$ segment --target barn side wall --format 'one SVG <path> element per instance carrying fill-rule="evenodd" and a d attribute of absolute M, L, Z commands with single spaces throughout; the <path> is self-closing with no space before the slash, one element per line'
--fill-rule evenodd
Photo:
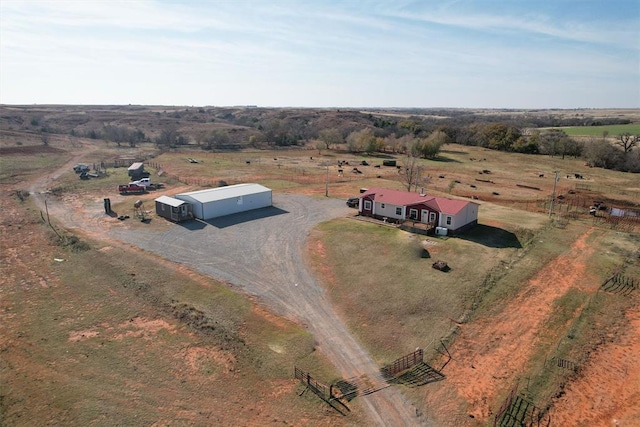
<path fill-rule="evenodd" d="M 179 194 L 174 197 L 177 199 L 186 201 L 192 205 L 192 209 L 193 215 L 197 218 L 201 219 L 205 219 L 203 215 L 204 211 L 202 203 L 196 200 L 192 197 L 188 195 Z"/>
<path fill-rule="evenodd" d="M 267 191 L 259 193 L 255 193 L 212 202 L 204 204 L 203 209 L 203 219 L 210 219 L 218 217 L 261 208 L 271 206 L 272 202 L 271 191 Z"/>
<path fill-rule="evenodd" d="M 164 218 L 171 220 L 171 206 L 163 204 L 163 203 L 156 201 L 155 202 L 155 210 L 157 215 Z"/>

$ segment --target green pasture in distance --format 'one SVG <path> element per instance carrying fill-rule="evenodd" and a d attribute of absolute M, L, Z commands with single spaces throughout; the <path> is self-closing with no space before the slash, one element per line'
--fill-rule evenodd
<path fill-rule="evenodd" d="M 640 135 L 640 123 L 632 123 L 634 124 L 618 125 L 594 126 L 564 127 L 559 128 L 571 136 L 602 136 L 604 132 L 608 132 L 608 136 L 611 137 L 622 134 L 627 133 L 634 135 Z"/>

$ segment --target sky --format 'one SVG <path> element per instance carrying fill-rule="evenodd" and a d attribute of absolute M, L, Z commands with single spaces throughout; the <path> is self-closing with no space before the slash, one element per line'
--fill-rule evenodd
<path fill-rule="evenodd" d="M 177 1 L 155 0 L 48 0 L 0 0 L 0 104 L 84 104 L 216 106 L 257 105 L 263 107 L 514 108 L 535 109 L 558 108 L 640 108 L 640 0 L 429 0 L 415 1 L 393 0 L 213 0 Z"/>

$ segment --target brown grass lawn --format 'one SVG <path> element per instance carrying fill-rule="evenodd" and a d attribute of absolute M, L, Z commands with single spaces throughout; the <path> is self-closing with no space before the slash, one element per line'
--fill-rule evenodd
<path fill-rule="evenodd" d="M 625 316 L 637 303 L 637 291 L 630 297 L 613 296 L 598 290 L 600 284 L 614 271 L 624 264 L 627 277 L 639 279 L 640 269 L 637 235 L 604 230 L 591 231 L 586 239 L 582 236 L 589 227 L 583 223 L 572 223 L 565 227 L 546 226 L 527 229 L 505 224 L 503 228 L 486 228 L 482 225 L 463 238 L 426 238 L 430 258 L 422 258 L 425 239 L 388 226 L 343 219 L 323 224 L 312 237 L 312 259 L 324 278 L 332 299 L 351 328 L 382 364 L 422 346 L 434 367 L 442 366 L 446 359 L 436 349 L 443 350 L 439 340 L 444 339 L 454 359 L 443 372 L 449 380 L 409 392 L 440 425 L 460 425 L 461 419 L 451 419 L 451 413 L 469 413 L 475 417 L 465 420 L 486 420 L 519 378 L 527 378 L 525 394 L 540 408 L 553 408 L 563 388 L 582 377 L 569 372 L 550 370 L 558 357 L 587 365 L 591 351 L 604 352 L 606 343 L 626 342 L 614 351 L 626 352 L 616 377 L 611 377 L 597 367 L 591 368 L 604 388 L 617 389 L 629 381 L 636 383 L 640 378 L 629 370 L 639 358 L 628 353 L 638 350 L 637 329 Z M 552 409 L 553 415 L 567 420 L 567 425 L 577 425 L 585 418 L 571 418 L 588 403 L 564 399 L 563 410 Z M 618 406 L 618 415 L 629 422 L 637 417 L 638 397 L 627 393 L 630 401 Z M 446 260 L 452 268 L 448 274 L 430 268 L 434 259 Z M 588 411 L 595 417 L 603 417 L 612 400 Z M 535 224 L 539 220 L 522 213 L 523 223 Z M 584 254 L 585 259 L 577 259 L 576 254 Z"/>
<path fill-rule="evenodd" d="M 0 275 L 0 350 L 2 354 L 0 366 L 2 425 L 141 425 L 164 424 L 211 425 L 350 425 L 359 421 L 358 405 L 352 406 L 354 414 L 347 421 L 310 394 L 298 398 L 302 388 L 291 376 L 295 364 L 326 378 L 334 377 L 332 369 L 314 350 L 313 336 L 287 321 L 279 318 L 220 284 L 125 246 L 80 239 L 70 246 L 60 246 L 55 235 L 40 220 L 39 212 L 32 210 L 29 199 L 22 203 L 4 186 L 3 222 L 0 226 L 3 259 Z"/>
<path fill-rule="evenodd" d="M 545 204 L 552 192 L 554 171 L 560 171 L 556 194 L 568 195 L 570 189 L 586 202 L 601 198 L 613 205 L 640 201 L 640 177 L 587 167 L 579 160 L 502 153 L 448 144 L 435 161 L 422 159 L 430 179 L 424 186 L 432 194 L 475 199 L 480 205 L 480 226 L 460 238 L 438 238 L 413 235 L 388 226 L 345 218 L 322 224 L 309 237 L 308 257 L 348 326 L 382 364 L 421 346 L 434 367 L 445 361 L 435 349 L 444 339 L 454 358 L 444 371 L 448 380 L 405 392 L 441 425 L 484 425 L 515 383 L 528 377 L 528 398 L 566 425 L 586 425 L 576 414 L 584 412 L 608 426 L 614 416 L 631 424 L 638 419 L 639 396 L 625 392 L 619 383 L 638 384 L 637 367 L 640 351 L 636 293 L 627 298 L 598 291 L 599 284 L 618 267 L 629 277 L 640 278 L 637 235 L 613 230 L 583 213 L 568 219 L 559 205 L 551 222 Z M 170 424 L 223 425 L 365 425 L 357 400 L 350 406 L 354 412 L 344 419 L 308 394 L 298 397 L 301 387 L 290 377 L 293 364 L 312 370 L 321 378 L 335 378 L 334 370 L 314 351 L 313 338 L 302 329 L 274 315 L 221 284 L 115 242 L 101 241 L 80 233 L 72 245 L 60 246 L 28 199 L 20 203 L 15 191 L 27 190 L 31 181 L 73 159 L 88 163 L 152 154 L 151 145 L 133 149 L 67 136 L 54 136 L 45 148 L 37 134 L 3 131 L 0 145 L 0 184 L 5 200 L 0 231 L 3 261 L 0 268 L 0 412 L 6 425 Z M 106 178 L 82 181 L 70 170 L 50 182 L 50 188 L 79 212 L 110 197 L 117 212 L 131 214 L 133 201 L 141 198 L 152 212 L 154 197 L 226 183 L 258 182 L 273 188 L 275 193 L 292 192 L 345 199 L 370 186 L 404 188 L 396 168 L 378 167 L 384 158 L 333 151 L 293 150 L 218 153 L 190 150 L 163 153 L 147 162 L 153 180 L 166 183 L 166 191 L 124 198 L 116 193 L 117 184 L 129 182 L 124 168 L 110 168 Z M 582 368 L 576 373 L 551 371 L 545 361 L 555 356 L 575 360 Z M 430 267 L 437 258 L 446 261 L 452 269 L 446 274 Z M 615 375 L 607 374 L 607 353 L 616 354 Z M 531 337 L 525 344 L 511 345 L 518 337 Z M 480 360 L 485 369 L 474 371 L 469 367 Z M 546 296 L 540 307 L 532 295 Z M 167 225 L 154 220 L 149 230 Z M 339 173 L 338 160 L 350 162 Z M 453 419 L 453 412 L 475 416 Z M 596 388 L 588 379 L 587 374 L 598 380 Z"/>

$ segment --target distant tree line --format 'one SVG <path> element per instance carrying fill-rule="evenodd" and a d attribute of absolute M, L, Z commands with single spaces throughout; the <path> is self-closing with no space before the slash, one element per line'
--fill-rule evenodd
<path fill-rule="evenodd" d="M 586 145 L 584 156 L 585 159 L 590 166 L 636 173 L 640 172 L 640 135 L 633 135 L 625 133 L 617 136 L 615 145 L 613 145 L 604 138 L 593 138 Z"/>
<path fill-rule="evenodd" d="M 298 146 L 313 143 L 319 151 L 340 147 L 355 153 L 387 153 L 408 155 L 416 158 L 437 159 L 445 142 L 509 152 L 565 157 L 584 158 L 589 165 L 624 171 L 640 172 L 638 135 L 627 134 L 610 136 L 603 132 L 602 138 L 580 139 L 572 138 L 559 128 L 565 126 L 595 126 L 631 123 L 628 119 L 618 117 L 596 118 L 583 113 L 569 114 L 564 110 L 556 114 L 551 110 L 542 114 L 538 111 L 517 111 L 503 110 L 484 112 L 462 109 L 409 109 L 387 110 L 383 112 L 327 109 L 276 109 L 241 107 L 215 108 L 169 108 L 163 112 L 141 107 L 124 107 L 107 110 L 101 109 L 94 112 L 75 111 L 67 115 L 45 115 L 39 111 L 5 115 L 0 118 L 11 126 L 16 126 L 40 133 L 44 144 L 50 143 L 48 134 L 69 132 L 73 135 L 104 140 L 133 147 L 142 142 L 153 143 L 164 149 L 194 144 L 204 150 L 220 150 L 239 149 L 247 146 L 270 148 Z"/>
<path fill-rule="evenodd" d="M 104 126 L 100 129 L 91 129 L 86 131 L 83 136 L 92 139 L 99 139 L 114 142 L 119 146 L 126 144 L 133 148 L 138 144 L 149 140 L 143 131 L 139 129 L 133 129 L 123 126 L 109 124 Z M 76 134 L 75 130 L 72 129 L 72 134 Z"/>

